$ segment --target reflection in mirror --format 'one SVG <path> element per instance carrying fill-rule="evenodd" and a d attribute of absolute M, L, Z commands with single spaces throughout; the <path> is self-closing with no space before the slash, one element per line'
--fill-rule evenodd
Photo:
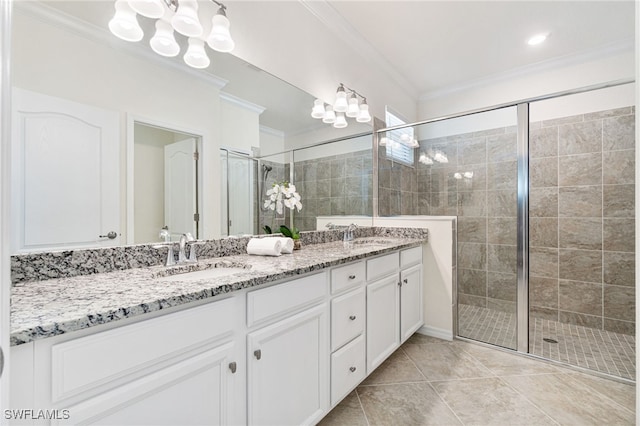
<path fill-rule="evenodd" d="M 133 200 L 133 222 L 128 224 L 129 230 L 128 235 L 134 237 L 130 243 L 146 243 L 167 239 L 160 236 L 161 230 L 167 230 L 171 241 L 178 241 L 181 235 L 190 233 L 197 239 L 199 235 L 199 202 L 198 179 L 199 145 L 200 137 L 142 123 L 134 122 L 133 175 L 133 194 L 128 194 Z"/>
<path fill-rule="evenodd" d="M 294 166 L 294 181 L 302 199 L 303 209 L 299 212 L 294 212 L 294 224 L 301 230 L 316 230 L 316 216 L 342 215 L 355 216 L 372 216 L 373 183 L 372 160 L 372 134 L 367 134 L 362 136 L 342 140 L 308 148 L 298 149 L 293 152 Z"/>
<path fill-rule="evenodd" d="M 255 229 L 256 205 L 255 201 L 257 184 L 256 161 L 248 154 L 235 151 L 222 147 L 220 157 L 221 161 L 220 168 L 222 175 L 221 186 L 222 202 L 222 220 L 221 229 L 224 236 L 233 235 L 238 236 L 256 233 Z"/>
<path fill-rule="evenodd" d="M 371 126 L 350 120 L 347 129 L 337 129 L 310 116 L 315 97 L 230 54 L 210 52 L 211 66 L 205 70 L 194 70 L 184 64 L 181 58 L 161 58 L 148 48 L 148 39 L 134 44 L 117 39 L 108 29 L 108 22 L 113 15 L 113 3 L 109 1 L 16 1 L 12 20 L 11 55 L 13 87 L 79 104 L 84 108 L 104 111 L 115 117 L 116 129 L 108 144 L 116 154 L 108 161 L 108 155 L 99 158 L 114 174 L 106 180 L 113 201 L 99 201 L 97 195 L 77 197 L 72 186 L 58 182 L 53 190 L 40 192 L 65 196 L 94 212 L 106 206 L 115 210 L 109 214 L 111 225 L 97 224 L 89 237 L 79 244 L 71 229 L 63 224 L 72 216 L 64 212 L 47 217 L 41 227 L 30 229 L 27 223 L 12 235 L 12 241 L 32 237 L 28 250 L 13 246 L 12 252 L 46 250 L 54 248 L 93 247 L 158 241 L 159 228 L 167 224 L 160 220 L 158 198 L 147 209 L 157 215 L 153 221 L 140 213 L 136 224 L 134 218 L 134 200 L 137 211 L 145 203 L 136 198 L 145 191 L 135 189 L 129 179 L 128 162 L 126 116 L 147 117 L 150 122 L 168 123 L 162 127 L 177 129 L 196 129 L 201 138 L 200 163 L 201 175 L 198 238 L 212 239 L 226 233 L 246 233 L 245 224 L 239 229 L 227 229 L 228 219 L 222 219 L 223 199 L 220 182 L 220 146 L 241 152 L 254 152 L 253 157 L 276 163 L 266 185 L 285 178 L 285 166 L 289 160 L 269 158 L 272 154 L 296 149 L 330 140 L 371 131 Z M 99 169 L 86 162 L 77 162 L 76 167 L 67 167 L 72 183 L 88 182 L 89 171 Z M 38 199 L 43 211 L 51 211 L 51 198 L 22 192 L 18 196 Z M 254 205 L 253 228 L 247 232 L 256 232 L 264 221 Z M 153 22 L 141 17 L 139 22 L 148 38 Z M 25 179 L 40 179 L 28 170 L 23 170 Z M 97 213 L 83 215 L 84 219 L 100 217 Z M 114 231 L 116 238 L 99 238 Z M 211 7 L 212 3 L 201 1 L 202 7 Z M 47 230 L 55 230 L 59 235 L 48 235 Z M 276 175 L 276 169 L 282 169 L 282 176 Z M 259 179 L 258 171 L 251 179 Z"/>

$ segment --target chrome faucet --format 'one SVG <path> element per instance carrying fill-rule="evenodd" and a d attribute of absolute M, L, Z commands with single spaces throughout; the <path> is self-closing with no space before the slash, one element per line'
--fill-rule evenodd
<path fill-rule="evenodd" d="M 182 234 L 179 241 L 179 249 L 178 260 L 178 264 L 187 263 L 188 260 L 186 254 L 186 247 L 188 239 L 186 234 Z"/>
<path fill-rule="evenodd" d="M 351 241 L 354 239 L 353 231 L 355 231 L 358 227 L 355 223 L 351 223 L 345 230 L 343 240 L 344 241 L 346 242 Z"/>

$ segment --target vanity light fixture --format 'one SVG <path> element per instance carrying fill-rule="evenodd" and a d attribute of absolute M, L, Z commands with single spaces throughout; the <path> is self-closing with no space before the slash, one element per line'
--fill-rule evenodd
<path fill-rule="evenodd" d="M 224 53 L 232 51 L 235 45 L 229 30 L 230 23 L 226 15 L 226 6 L 215 0 L 210 0 L 219 7 L 217 12 L 211 19 L 211 31 L 206 35 L 198 9 L 198 0 L 116 0 L 115 5 L 116 13 L 109 23 L 109 28 L 113 34 L 124 40 L 134 42 L 141 41 L 144 35 L 137 19 L 137 15 L 156 20 L 155 31 L 149 42 L 151 47 L 157 54 L 168 57 L 173 57 L 179 55 L 180 47 L 174 36 L 174 31 L 188 38 L 188 48 L 183 58 L 188 65 L 195 68 L 205 68 L 209 66 L 210 60 L 204 47 L 205 43 L 212 49 Z"/>
<path fill-rule="evenodd" d="M 366 98 L 354 90 L 345 86 L 344 84 L 340 83 L 336 92 L 336 98 L 334 104 L 326 104 L 320 99 L 316 99 L 312 108 L 311 115 L 314 118 L 321 119 L 325 123 L 332 124 L 336 128 L 343 128 L 349 126 L 346 117 L 353 118 L 358 122 L 365 123 L 372 121 Z"/>

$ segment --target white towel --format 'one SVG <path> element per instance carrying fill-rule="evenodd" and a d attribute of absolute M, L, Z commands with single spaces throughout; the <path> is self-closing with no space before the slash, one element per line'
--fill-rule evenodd
<path fill-rule="evenodd" d="M 275 238 L 279 239 L 282 245 L 281 248 L 281 253 L 284 254 L 289 254 L 293 253 L 294 243 L 293 239 L 292 238 L 284 237 L 277 237 Z"/>
<path fill-rule="evenodd" d="M 282 244 L 279 238 L 253 238 L 249 240 L 247 247 L 247 253 L 252 255 L 275 256 L 281 256 Z"/>

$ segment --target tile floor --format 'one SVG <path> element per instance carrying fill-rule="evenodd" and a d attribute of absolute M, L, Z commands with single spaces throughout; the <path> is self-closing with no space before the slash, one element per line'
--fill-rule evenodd
<path fill-rule="evenodd" d="M 530 353 L 539 356 L 557 361 L 628 379 L 635 380 L 636 366 L 635 337 L 628 335 L 536 318 L 530 322 Z M 516 348 L 516 319 L 514 314 L 478 307 L 460 304 L 459 309 L 459 334 L 465 337 L 509 348 Z M 543 338 L 551 338 L 558 343 L 546 343 Z"/>
<path fill-rule="evenodd" d="M 458 340 L 451 342 L 416 334 L 393 354 L 321 421 L 320 425 L 472 425 L 536 425 L 540 424 L 559 425 L 635 425 L 635 386 L 594 376 L 519 355 Z"/>

